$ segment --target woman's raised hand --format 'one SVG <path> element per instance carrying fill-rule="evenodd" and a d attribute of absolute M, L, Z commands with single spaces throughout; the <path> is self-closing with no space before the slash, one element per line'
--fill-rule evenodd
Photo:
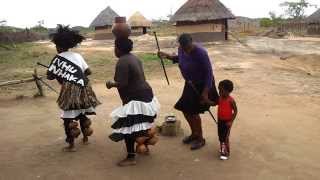
<path fill-rule="evenodd" d="M 157 55 L 159 56 L 157 57 L 164 58 L 168 58 L 169 55 L 166 53 L 159 51 L 158 51 Z"/>
<path fill-rule="evenodd" d="M 114 82 L 109 80 L 109 81 L 106 82 L 106 85 L 107 89 L 112 89 L 110 88 L 114 87 Z"/>

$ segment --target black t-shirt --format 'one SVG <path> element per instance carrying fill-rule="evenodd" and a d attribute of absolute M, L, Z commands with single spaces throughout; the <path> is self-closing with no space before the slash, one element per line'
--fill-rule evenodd
<path fill-rule="evenodd" d="M 119 83 L 118 91 L 122 100 L 123 104 L 127 104 L 129 102 L 133 100 L 139 101 L 148 102 L 152 101 L 153 97 L 153 94 L 152 89 L 148 83 L 147 82 L 144 73 L 143 67 L 141 62 L 135 55 L 131 54 L 127 54 L 119 58 L 118 62 L 117 62 L 115 75 L 114 80 L 118 83 Z"/>

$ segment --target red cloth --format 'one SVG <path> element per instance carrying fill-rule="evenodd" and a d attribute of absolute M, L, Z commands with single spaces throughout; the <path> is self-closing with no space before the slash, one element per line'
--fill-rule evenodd
<path fill-rule="evenodd" d="M 226 98 L 219 97 L 218 110 L 218 118 L 223 121 L 231 121 L 232 119 L 233 112 L 232 103 L 234 101 L 232 97 L 230 96 L 229 96 Z"/>

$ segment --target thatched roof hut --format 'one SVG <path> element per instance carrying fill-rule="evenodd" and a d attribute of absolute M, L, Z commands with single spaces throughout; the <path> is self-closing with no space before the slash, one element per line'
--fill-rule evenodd
<path fill-rule="evenodd" d="M 306 20 L 308 24 L 308 30 L 307 30 L 309 35 L 320 35 L 320 10 L 319 8 L 316 12 L 309 16 Z"/>
<path fill-rule="evenodd" d="M 318 9 L 318 10 L 307 18 L 307 21 L 310 23 L 320 23 L 320 9 Z"/>
<path fill-rule="evenodd" d="M 137 12 L 135 13 L 130 17 L 128 21 L 132 28 L 133 27 L 151 27 L 151 23 L 152 25 L 151 21 L 150 21 L 143 16 L 140 12 Z"/>
<path fill-rule="evenodd" d="M 107 8 L 100 12 L 98 16 L 94 19 L 90 26 L 91 27 L 97 28 L 98 27 L 112 26 L 114 21 L 115 17 L 119 17 L 119 16 L 109 5 Z"/>
<path fill-rule="evenodd" d="M 139 12 L 135 12 L 129 19 L 128 22 L 130 25 L 132 29 L 132 35 L 140 35 L 145 34 L 147 33 L 147 29 L 151 27 L 152 23 L 147 19 Z"/>
<path fill-rule="evenodd" d="M 119 17 L 119 16 L 112 8 L 108 6 L 107 8 L 100 12 L 98 16 L 94 19 L 90 26 L 91 27 L 95 29 L 94 39 L 109 39 L 113 38 L 112 32 L 111 31 L 112 27 L 115 17 Z"/>
<path fill-rule="evenodd" d="M 171 19 L 171 21 L 176 23 L 177 29 L 177 34 L 184 33 L 189 33 L 194 36 L 194 39 L 201 41 L 210 41 L 228 39 L 228 22 L 227 24 L 228 19 L 233 19 L 236 17 L 218 0 L 188 0 L 174 15 Z"/>

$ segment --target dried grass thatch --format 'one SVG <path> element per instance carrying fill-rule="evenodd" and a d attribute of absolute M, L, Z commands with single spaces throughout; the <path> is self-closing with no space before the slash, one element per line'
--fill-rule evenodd
<path fill-rule="evenodd" d="M 132 28 L 133 27 L 151 27 L 152 24 L 151 21 L 147 20 L 140 12 L 137 12 L 135 13 L 130 17 L 128 21 Z"/>
<path fill-rule="evenodd" d="M 320 23 L 320 9 L 318 9 L 318 10 L 307 18 L 307 21 L 311 23 Z"/>
<path fill-rule="evenodd" d="M 90 27 L 99 27 L 108 26 L 112 26 L 115 18 L 116 17 L 120 16 L 115 12 L 115 11 L 111 9 L 112 8 L 108 6 L 108 7 L 101 12 L 100 13 L 94 20 L 91 24 Z"/>
<path fill-rule="evenodd" d="M 190 22 L 205 21 L 217 20 L 226 19 L 233 19 L 236 17 L 218 0 L 188 0 L 174 15 L 171 19 L 172 22 L 186 21 Z"/>

